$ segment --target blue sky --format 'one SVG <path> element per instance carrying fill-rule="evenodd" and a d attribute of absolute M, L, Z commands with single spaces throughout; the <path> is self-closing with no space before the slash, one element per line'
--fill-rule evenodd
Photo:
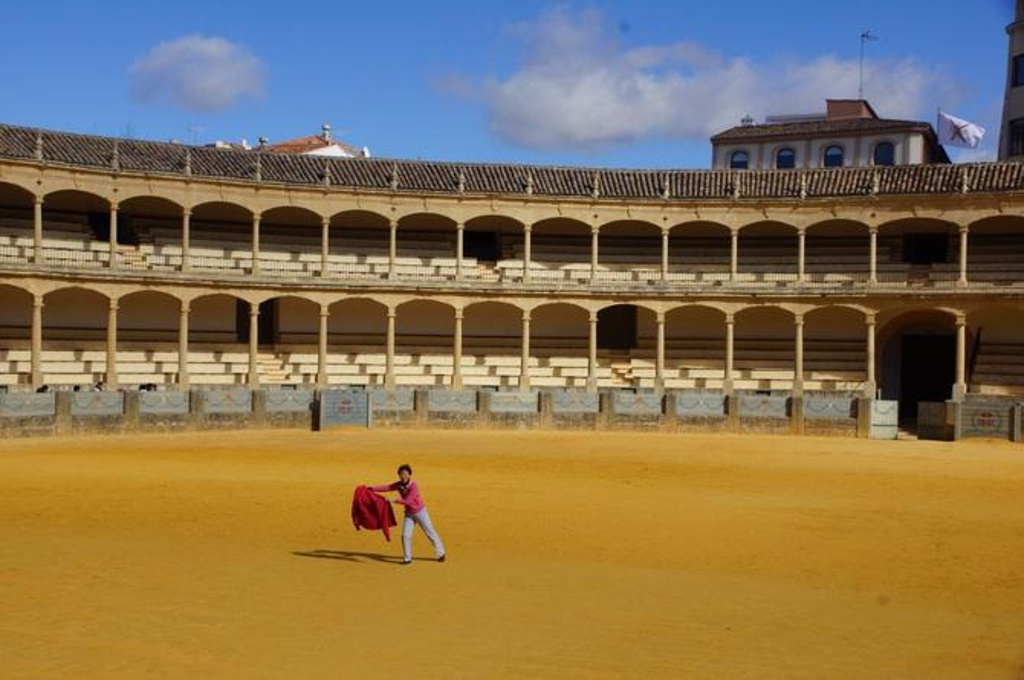
<path fill-rule="evenodd" d="M 869 44 L 867 95 L 882 115 L 933 120 L 938 106 L 990 128 L 980 157 L 994 157 L 1005 74 L 1006 26 L 1013 14 L 1010 0 L 828 0 L 713 2 L 638 0 L 588 3 L 514 2 L 304 2 L 97 1 L 8 2 L 0 12 L 5 31 L 0 47 L 0 118 L 2 122 L 151 139 L 191 141 L 269 137 L 273 142 L 314 132 L 327 120 L 345 141 L 369 146 L 375 155 L 450 160 L 662 167 L 707 167 L 709 159 L 708 135 L 750 114 L 814 111 L 826 97 L 855 97 L 859 33 L 868 27 L 881 39 Z"/>

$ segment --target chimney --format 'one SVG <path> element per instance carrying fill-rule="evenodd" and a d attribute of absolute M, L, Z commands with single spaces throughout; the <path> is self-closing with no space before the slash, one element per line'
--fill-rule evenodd
<path fill-rule="evenodd" d="M 867 101 L 859 99 L 848 100 L 844 99 L 841 100 L 830 99 L 826 100 L 826 120 L 831 121 L 863 119 L 876 119 L 877 115 Z"/>
<path fill-rule="evenodd" d="M 321 127 L 322 132 L 321 135 L 322 139 L 326 142 L 332 142 L 331 131 L 331 125 L 328 123 L 323 123 Z"/>

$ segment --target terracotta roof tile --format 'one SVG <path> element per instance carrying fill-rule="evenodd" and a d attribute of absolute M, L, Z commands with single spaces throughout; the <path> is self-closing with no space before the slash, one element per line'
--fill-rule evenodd
<path fill-rule="evenodd" d="M 383 159 L 353 159 L 186 146 L 181 144 L 127 140 L 0 125 L 0 158 L 34 160 L 40 142 L 43 161 L 83 167 L 115 169 L 115 146 L 118 167 L 123 171 L 162 174 L 182 174 L 188 168 L 193 176 L 236 180 L 299 185 L 323 185 L 327 173 L 332 187 L 390 192 L 393 169 L 397 174 L 397 192 L 458 193 L 460 174 L 464 177 L 465 194 L 525 196 L 530 185 L 534 195 L 585 198 L 593 196 L 596 182 L 599 199 L 662 201 L 666 183 L 670 200 L 800 198 L 833 197 L 879 194 L 954 194 L 963 191 L 965 174 L 969 192 L 1003 192 L 1024 190 L 1024 164 L 1005 163 L 799 170 L 732 171 L 726 170 L 631 170 L 501 164 L 471 164 Z"/>

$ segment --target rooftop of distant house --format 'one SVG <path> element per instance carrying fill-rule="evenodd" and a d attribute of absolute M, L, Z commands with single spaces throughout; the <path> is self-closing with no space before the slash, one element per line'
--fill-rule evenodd
<path fill-rule="evenodd" d="M 739 125 L 712 136 L 711 143 L 723 143 L 741 141 L 777 140 L 784 138 L 826 137 L 901 132 L 917 132 L 923 135 L 928 143 L 937 153 L 938 158 L 948 162 L 948 157 L 939 143 L 932 125 L 922 121 L 881 118 L 868 101 L 861 99 L 828 99 L 825 112 L 808 114 L 768 116 L 763 124 L 758 124 L 748 117 Z"/>

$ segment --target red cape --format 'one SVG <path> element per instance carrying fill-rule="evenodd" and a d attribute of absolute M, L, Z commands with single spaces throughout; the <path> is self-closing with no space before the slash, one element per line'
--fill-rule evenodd
<path fill-rule="evenodd" d="M 361 485 L 356 488 L 353 496 L 352 507 L 352 519 L 357 530 L 364 528 L 370 530 L 382 530 L 386 539 L 390 542 L 390 528 L 398 525 L 391 503 L 384 497 Z"/>

